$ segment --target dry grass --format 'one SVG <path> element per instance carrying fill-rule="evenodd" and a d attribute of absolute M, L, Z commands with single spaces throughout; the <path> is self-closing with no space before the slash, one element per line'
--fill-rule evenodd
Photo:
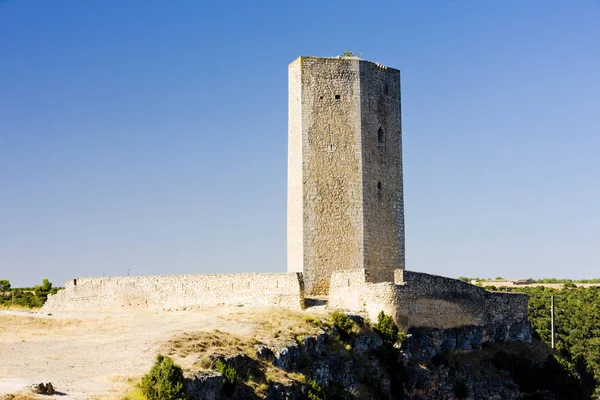
<path fill-rule="evenodd" d="M 190 357 L 194 357 L 195 361 L 192 368 L 198 370 L 209 370 L 214 368 L 213 361 L 208 355 L 215 354 L 230 356 L 244 353 L 254 361 L 254 368 L 243 377 L 244 382 L 253 389 L 258 396 L 264 396 L 269 384 L 275 382 L 288 385 L 293 382 L 305 382 L 305 375 L 295 372 L 287 372 L 276 367 L 270 362 L 256 358 L 255 345 L 261 344 L 269 346 L 296 341 L 304 336 L 316 334 L 322 327 L 330 323 L 328 319 L 328 314 L 318 315 L 280 309 L 276 310 L 253 312 L 236 312 L 219 318 L 227 321 L 231 321 L 251 327 L 244 335 L 228 333 L 219 330 L 190 332 L 183 333 L 171 339 L 162 346 L 162 353 L 183 360 L 189 358 L 186 364 L 190 365 Z"/>
<path fill-rule="evenodd" d="M 0 334 L 8 336 L 13 335 L 21 337 L 28 336 L 49 335 L 56 332 L 66 333 L 70 331 L 75 331 L 83 327 L 84 321 L 79 319 L 58 319 L 28 316 L 4 315 L 0 315 Z"/>
<path fill-rule="evenodd" d="M 221 355 L 228 356 L 246 352 L 259 342 L 255 339 L 250 337 L 244 337 L 235 335 L 217 330 L 209 332 L 202 331 L 189 333 L 184 333 L 170 340 L 162 347 L 162 351 L 170 356 L 176 356 L 184 358 L 191 354 L 199 355 L 216 353 Z"/>
<path fill-rule="evenodd" d="M 39 398 L 29 394 L 17 393 L 18 394 L 13 394 L 1 395 L 0 400 L 36 400 Z"/>
<path fill-rule="evenodd" d="M 327 314 L 319 315 L 320 314 L 309 315 L 302 312 L 284 309 L 276 310 L 247 313 L 242 312 L 234 313 L 221 317 L 223 319 L 253 325 L 253 336 L 257 341 L 267 343 L 286 341 L 301 336 L 312 335 L 317 333 L 321 327 L 329 323 Z"/>
<path fill-rule="evenodd" d="M 53 318 L 45 314 L 32 316 L 24 315 L 4 315 L 0 314 L 0 334 L 6 338 L 13 337 L 24 339 L 42 336 L 67 335 L 74 335 L 92 325 L 97 333 L 105 331 L 109 325 L 113 331 L 115 327 L 110 325 L 109 321 L 110 317 L 95 318 L 91 319 L 67 318 Z"/>
<path fill-rule="evenodd" d="M 125 394 L 122 398 L 122 400 L 148 400 L 146 396 L 141 392 L 141 390 L 136 387 L 134 387 Z"/>
<path fill-rule="evenodd" d="M 0 310 L 9 311 L 34 312 L 41 310 L 41 308 L 37 307 L 30 308 L 25 306 L 8 304 L 9 305 L 4 305 L 0 306 Z"/>
<path fill-rule="evenodd" d="M 325 316 L 313 316 L 289 310 L 278 310 L 274 312 L 265 311 L 249 313 L 239 312 L 220 317 L 226 321 L 234 321 L 251 327 L 247 334 L 242 335 L 225 332 L 218 330 L 207 331 L 185 332 L 174 337 L 161 346 L 161 353 L 174 357 L 183 359 L 191 355 L 201 362 L 195 367 L 206 368 L 213 368 L 204 361 L 209 354 L 217 354 L 225 356 L 232 356 L 238 354 L 246 354 L 254 358 L 255 351 L 254 346 L 260 344 L 268 346 L 292 342 L 309 335 L 316 334 L 321 327 L 328 323 Z"/>

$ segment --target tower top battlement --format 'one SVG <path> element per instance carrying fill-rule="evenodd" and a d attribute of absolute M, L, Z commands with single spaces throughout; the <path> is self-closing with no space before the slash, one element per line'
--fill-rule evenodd
<path fill-rule="evenodd" d="M 332 62 L 339 61 L 343 62 L 344 61 L 357 61 L 361 63 L 366 63 L 374 65 L 382 69 L 388 69 L 391 71 L 397 71 L 397 73 L 401 73 L 398 69 L 392 68 L 376 62 L 366 60 L 361 58 L 357 56 L 342 56 L 328 57 L 306 56 L 300 56 L 289 64 L 290 69 L 294 64 L 303 62 L 301 60 L 328 60 Z"/>

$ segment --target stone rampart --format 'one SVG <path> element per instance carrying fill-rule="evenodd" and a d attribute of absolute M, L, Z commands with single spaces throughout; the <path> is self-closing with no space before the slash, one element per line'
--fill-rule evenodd
<path fill-rule="evenodd" d="M 455 279 L 403 270 L 395 270 L 394 283 L 370 283 L 365 281 L 364 270 L 335 271 L 330 282 L 329 307 L 366 313 L 373 321 L 381 310 L 392 316 L 403 331 L 415 328 L 450 329 L 464 327 L 483 327 L 483 341 L 531 341 L 531 335 L 527 307 L 528 298 L 525 294 L 489 292 L 484 289 Z"/>
<path fill-rule="evenodd" d="M 153 310 L 178 309 L 194 307 L 209 307 L 223 305 L 277 306 L 295 309 L 303 309 L 304 303 L 302 273 L 266 273 L 264 274 L 225 274 L 113 277 L 79 278 L 66 282 L 65 289 L 49 296 L 43 310 L 117 310 L 134 309 Z"/>

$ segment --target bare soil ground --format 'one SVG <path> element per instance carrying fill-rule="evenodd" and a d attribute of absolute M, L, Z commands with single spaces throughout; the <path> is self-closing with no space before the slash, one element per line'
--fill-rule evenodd
<path fill-rule="evenodd" d="M 56 313 L 0 311 L 0 400 L 8 394 L 27 393 L 28 386 L 34 383 L 51 382 L 59 393 L 55 398 L 66 399 L 118 399 L 131 387 L 131 382 L 148 372 L 159 352 L 164 353 L 169 344 L 190 333 L 221 331 L 242 338 L 265 341 L 283 337 L 302 330 L 310 331 L 310 325 L 305 323 L 306 312 L 297 312 L 279 309 L 219 307 L 210 309 L 169 312 L 87 313 Z M 197 358 L 173 357 L 185 368 L 190 368 Z M 311 315 L 325 313 L 322 309 L 311 310 Z M 39 396 L 46 399 L 50 396 Z"/>

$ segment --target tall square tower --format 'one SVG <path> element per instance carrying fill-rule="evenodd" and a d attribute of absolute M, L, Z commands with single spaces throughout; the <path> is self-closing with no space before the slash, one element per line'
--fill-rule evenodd
<path fill-rule="evenodd" d="M 300 57 L 289 65 L 289 97 L 287 263 L 289 272 L 303 272 L 305 291 L 309 296 L 327 294 L 331 273 L 336 270 L 364 268 L 368 282 L 393 281 L 394 269 L 404 269 L 405 257 L 400 90 L 400 71 L 353 57 L 332 58 Z"/>

